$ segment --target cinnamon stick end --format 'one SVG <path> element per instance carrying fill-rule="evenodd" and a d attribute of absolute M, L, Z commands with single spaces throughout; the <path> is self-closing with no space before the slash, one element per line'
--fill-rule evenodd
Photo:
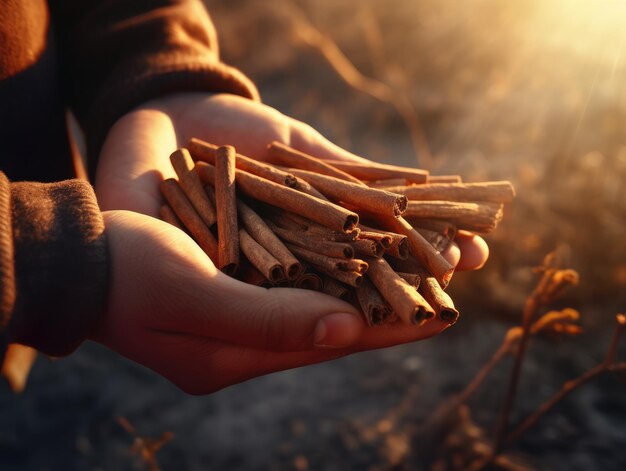
<path fill-rule="evenodd" d="M 434 312 L 427 309 L 423 306 L 417 306 L 413 316 L 412 323 L 420 326 L 426 323 L 426 322 L 434 317 Z"/>
<path fill-rule="evenodd" d="M 346 220 L 343 226 L 343 230 L 345 233 L 349 233 L 353 231 L 356 227 L 359 221 L 359 217 L 355 214 L 352 214 L 347 216 Z"/>
<path fill-rule="evenodd" d="M 441 309 L 437 316 L 444 322 L 451 326 L 455 324 L 458 320 L 460 316 L 459 312 L 453 308 L 448 307 Z"/>
<path fill-rule="evenodd" d="M 269 279 L 274 283 L 276 283 L 281 280 L 286 278 L 285 275 L 283 268 L 279 265 L 272 267 L 269 273 Z"/>
<path fill-rule="evenodd" d="M 403 195 L 399 195 L 396 199 L 393 210 L 394 210 L 394 216 L 397 217 L 401 216 L 407 209 L 408 205 L 408 199 L 407 197 Z"/>
<path fill-rule="evenodd" d="M 298 278 L 302 273 L 303 269 L 302 265 L 298 263 L 295 263 L 287 267 L 287 271 L 286 275 L 289 280 L 294 280 Z"/>

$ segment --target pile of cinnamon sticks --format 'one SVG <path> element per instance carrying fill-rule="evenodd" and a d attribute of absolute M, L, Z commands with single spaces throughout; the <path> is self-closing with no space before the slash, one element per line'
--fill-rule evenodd
<path fill-rule="evenodd" d="M 239 154 L 230 146 L 218 146 L 192 138 L 187 147 L 175 151 L 170 158 L 178 179 L 165 179 L 160 187 L 166 202 L 161 209 L 162 219 L 186 231 L 223 272 L 246 282 L 265 287 L 294 287 L 321 291 L 359 306 L 368 325 L 386 324 L 399 319 L 408 324 L 422 324 L 437 316 L 446 323 L 454 324 L 460 315 L 445 291 L 454 269 L 441 254 L 452 243 L 458 229 L 486 233 L 494 229 L 503 216 L 503 204 L 511 202 L 515 194 L 510 182 L 461 183 L 459 176 L 431 176 L 423 170 L 380 164 L 322 160 L 276 142 L 269 144 L 267 161 L 261 162 Z"/>

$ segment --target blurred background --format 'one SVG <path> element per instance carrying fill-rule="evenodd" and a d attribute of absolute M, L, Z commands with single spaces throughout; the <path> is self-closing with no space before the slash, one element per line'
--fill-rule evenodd
<path fill-rule="evenodd" d="M 458 325 L 438 338 L 260 378 L 202 398 L 189 397 L 155 375 L 95 345 L 84 345 L 75 355 L 58 362 L 38 359 L 25 392 L 16 399 L 0 388 L 0 469 L 145 469 L 129 452 L 134 438 L 115 421 L 117 416 L 125 416 L 142 435 L 157 437 L 170 430 L 175 437 L 157 453 L 162 469 L 267 469 L 324 470 L 443 469 L 425 465 L 416 454 L 419 426 L 436 406 L 464 387 L 500 344 L 507 328 L 519 322 L 525 299 L 537 280 L 532 268 L 557 246 L 566 256 L 566 264 L 580 273 L 580 285 L 568 292 L 558 305 L 578 308 L 584 333 L 573 338 L 532 338 L 512 422 L 522 419 L 569 380 L 603 360 L 615 315 L 626 307 L 626 2 L 622 0 L 300 0 L 296 1 L 208 0 L 207 5 L 217 27 L 224 60 L 240 68 L 257 83 L 265 103 L 310 124 L 339 145 L 375 161 L 424 167 L 438 174 L 461 174 L 465 181 L 509 179 L 515 184 L 518 195 L 497 231 L 487 237 L 492 255 L 482 272 L 457 274 L 449 289 L 463 316 Z M 575 393 L 512 447 L 512 457 L 531 470 L 626 470 L 626 384 L 608 375 Z M 511 366 L 505 360 L 470 401 L 473 420 L 490 436 Z"/>

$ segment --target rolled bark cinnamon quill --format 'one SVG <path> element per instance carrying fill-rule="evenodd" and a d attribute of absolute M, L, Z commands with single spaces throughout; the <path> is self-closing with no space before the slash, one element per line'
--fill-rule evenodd
<path fill-rule="evenodd" d="M 362 181 L 402 178 L 412 183 L 421 184 L 426 183 L 428 178 L 428 171 L 406 167 L 384 164 L 373 162 L 361 163 L 345 161 L 331 160 L 327 160 L 328 164 L 349 174 L 357 178 Z"/>
<path fill-rule="evenodd" d="M 410 200 L 427 201 L 437 200 L 442 201 L 475 202 L 509 203 L 515 198 L 515 190 L 511 183 L 507 181 L 493 181 L 491 182 L 469 183 L 430 183 L 422 185 L 386 187 L 386 190 L 391 192 L 406 195 Z"/>
<path fill-rule="evenodd" d="M 322 255 L 337 258 L 344 258 L 349 259 L 354 258 L 355 252 L 354 248 L 349 244 L 330 241 L 322 239 L 304 231 L 295 231 L 281 228 L 272 222 L 268 222 L 269 226 L 274 233 L 281 239 L 293 244 L 307 249 Z"/>
<path fill-rule="evenodd" d="M 274 141 L 268 147 L 268 153 L 270 160 L 277 164 L 300 169 L 313 171 L 322 174 L 334 177 L 338 179 L 348 181 L 358 185 L 366 186 L 360 180 L 345 172 L 328 164 L 327 161 L 321 160 L 303 152 L 297 150 L 287 145 Z"/>
<path fill-rule="evenodd" d="M 215 167 L 215 190 L 218 230 L 218 267 L 225 273 L 232 275 L 236 272 L 239 264 L 239 236 L 237 214 L 237 204 L 235 182 L 235 149 L 231 146 L 222 146 L 217 149 Z"/>
<path fill-rule="evenodd" d="M 377 233 L 389 238 L 390 242 L 389 247 L 385 247 L 385 253 L 393 257 L 401 259 L 406 259 L 409 254 L 409 250 L 408 237 L 405 235 L 373 228 L 360 224 L 359 225 L 360 232 L 371 233 Z"/>
<path fill-rule="evenodd" d="M 323 274 L 340 282 L 356 288 L 362 284 L 364 280 L 364 276 L 360 273 L 356 272 L 351 272 L 339 270 L 329 270 L 324 267 L 313 264 L 313 268 L 317 271 Z"/>
<path fill-rule="evenodd" d="M 459 317 L 459 313 L 455 306 L 451 298 L 441 287 L 435 278 L 423 270 L 420 274 L 421 282 L 418 289 L 422 295 L 435 310 L 438 316 L 442 321 L 452 325 L 458 321 Z"/>
<path fill-rule="evenodd" d="M 459 175 L 429 175 L 427 183 L 462 183 L 462 177 Z"/>
<path fill-rule="evenodd" d="M 404 219 L 400 218 L 387 218 L 385 222 L 389 228 L 395 232 L 400 233 L 407 236 L 411 252 L 421 263 L 437 280 L 443 287 L 447 286 L 451 278 L 455 268 L 418 232 Z"/>
<path fill-rule="evenodd" d="M 365 256 L 373 256 L 379 258 L 384 254 L 385 250 L 381 243 L 374 240 L 366 239 L 356 239 L 358 240 L 351 241 L 350 244 L 358 255 Z"/>
<path fill-rule="evenodd" d="M 392 310 L 373 284 L 366 278 L 360 286 L 356 288 L 356 297 L 367 325 L 372 326 L 382 325 L 388 323 L 393 316 Z"/>
<path fill-rule="evenodd" d="M 324 293 L 342 300 L 349 302 L 353 299 L 351 288 L 339 282 L 332 278 L 327 276 L 322 276 L 322 282 L 323 282 L 321 290 Z"/>
<path fill-rule="evenodd" d="M 296 177 L 274 167 L 237 153 L 235 167 L 274 182 L 283 185 L 290 187 L 295 187 L 298 183 Z M 192 137 L 188 145 L 190 154 L 194 159 L 215 165 L 218 146 Z"/>
<path fill-rule="evenodd" d="M 503 207 L 502 203 L 480 202 L 431 201 L 410 201 L 407 209 L 404 215 L 406 220 L 412 220 L 422 218 L 434 218 L 449 221 L 456 225 L 460 229 L 464 229 L 474 232 L 487 233 L 492 231 L 502 219 L 503 215 Z"/>
<path fill-rule="evenodd" d="M 368 277 L 379 291 L 382 296 L 402 321 L 407 324 L 412 325 L 416 324 L 421 325 L 431 318 L 435 316 L 435 311 L 421 295 L 399 275 L 394 271 L 384 259 L 368 258 L 367 261 L 369 265 L 368 273 Z"/>
<path fill-rule="evenodd" d="M 370 181 L 366 181 L 367 186 L 374 188 L 384 189 L 396 187 L 401 187 L 410 186 L 412 182 L 408 182 L 405 178 L 391 178 L 389 179 L 376 180 Z"/>
<path fill-rule="evenodd" d="M 279 261 L 275 258 L 261 245 L 250 236 L 244 228 L 239 230 L 239 241 L 241 250 L 253 266 L 266 278 L 274 284 L 286 278 L 285 273 Z"/>
<path fill-rule="evenodd" d="M 351 232 L 356 226 L 358 222 L 358 214 L 327 201 L 321 200 L 305 193 L 283 186 L 241 170 L 236 170 L 236 178 L 238 187 L 242 193 L 250 197 L 293 213 L 298 213 L 329 228 L 343 232 Z M 208 178 L 215 172 L 210 164 L 202 162 L 196 162 L 196 168 L 203 179 Z"/>
<path fill-rule="evenodd" d="M 402 195 L 360 185 L 328 176 L 304 170 L 289 168 L 289 171 L 298 177 L 307 181 L 327 197 L 333 200 L 348 203 L 359 209 L 363 209 L 369 212 L 380 215 L 387 215 L 396 217 L 401 215 L 405 212 L 407 205 L 407 198 Z"/>
<path fill-rule="evenodd" d="M 216 221 L 216 213 L 213 205 L 208 198 L 205 192 L 199 176 L 194 169 L 194 163 L 187 149 L 183 148 L 175 151 L 170 157 L 170 161 L 178 177 L 180 186 L 206 225 L 210 228 Z"/>
<path fill-rule="evenodd" d="M 168 204 L 161 205 L 159 212 L 160 218 L 164 221 L 182 230 L 184 230 L 181 222 L 174 212 Z"/>
<path fill-rule="evenodd" d="M 302 274 L 302 266 L 296 258 L 287 248 L 263 219 L 247 205 L 239 200 L 237 203 L 238 214 L 242 224 L 250 235 L 267 251 L 280 263 L 288 279 L 294 280 Z"/>
<path fill-rule="evenodd" d="M 161 182 L 160 187 L 161 192 L 174 212 L 183 224 L 189 231 L 196 242 L 205 253 L 215 262 L 218 260 L 218 244 L 213 235 L 198 214 L 191 203 L 187 198 L 175 179 L 171 178 Z"/>
<path fill-rule="evenodd" d="M 293 288 L 306 289 L 316 291 L 321 291 L 323 283 L 321 277 L 313 273 L 308 272 L 300 275 L 294 282 Z"/>

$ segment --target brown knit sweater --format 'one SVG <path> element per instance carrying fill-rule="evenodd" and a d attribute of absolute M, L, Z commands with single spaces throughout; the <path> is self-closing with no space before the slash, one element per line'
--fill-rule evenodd
<path fill-rule="evenodd" d="M 258 100 L 256 88 L 242 73 L 220 62 L 215 31 L 201 1 L 194 0 L 0 0 L 0 171 L 0 231 L 0 364 L 6 342 L 23 343 L 55 356 L 68 354 L 79 345 L 102 311 L 106 297 L 107 257 L 104 227 L 93 191 L 87 183 L 76 180 L 60 181 L 72 177 L 64 115 L 65 109 L 71 108 L 86 134 L 88 156 L 93 161 L 111 125 L 126 112 L 146 100 L 177 91 L 202 91 L 229 92 Z M 55 183 L 9 183 L 12 179 Z"/>

